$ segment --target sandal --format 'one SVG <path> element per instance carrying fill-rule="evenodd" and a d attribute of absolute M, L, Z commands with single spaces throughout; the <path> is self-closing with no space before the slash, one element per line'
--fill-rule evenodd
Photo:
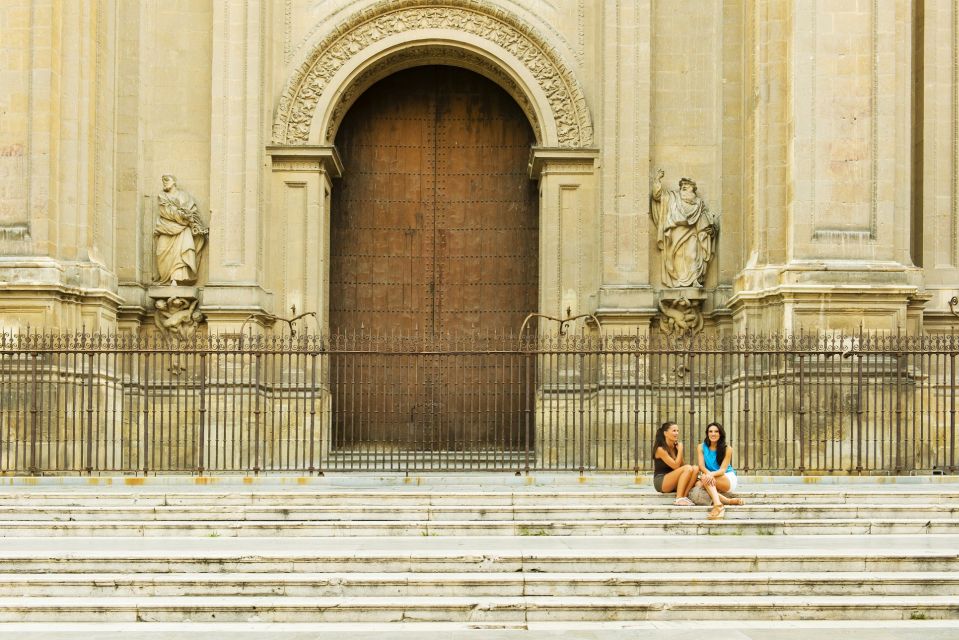
<path fill-rule="evenodd" d="M 740 506 L 745 505 L 744 499 L 740 498 L 729 498 L 727 504 L 728 505 L 736 506 Z"/>
<path fill-rule="evenodd" d="M 675 500 L 673 504 L 675 506 L 696 506 L 688 497 L 680 497 Z"/>
<path fill-rule="evenodd" d="M 717 506 L 714 506 L 707 516 L 707 519 L 712 520 L 718 520 L 723 519 L 724 515 L 725 508 L 722 504 Z"/>

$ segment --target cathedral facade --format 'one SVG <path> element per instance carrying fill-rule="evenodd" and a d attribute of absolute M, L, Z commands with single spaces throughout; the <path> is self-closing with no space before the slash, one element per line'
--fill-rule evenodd
<path fill-rule="evenodd" d="M 562 318 L 591 313 L 608 328 L 642 332 L 657 326 L 728 333 L 880 330 L 914 334 L 951 331 L 959 261 L 959 14 L 953 1 L 607 0 L 193 0 L 177 2 L 11 0 L 0 7 L 0 278 L 0 320 L 7 331 L 40 328 L 190 334 L 202 320 L 210 332 L 228 332 L 312 312 L 321 331 L 386 330 L 468 333 L 479 328 L 516 332 L 529 312 Z"/>

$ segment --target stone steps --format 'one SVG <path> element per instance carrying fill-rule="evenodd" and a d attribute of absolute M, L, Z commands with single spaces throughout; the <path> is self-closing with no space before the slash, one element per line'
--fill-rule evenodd
<path fill-rule="evenodd" d="M 34 507 L 28 506 L 0 507 L 0 522 L 33 520 L 51 523 L 106 520 L 111 521 L 127 520 L 140 522 L 181 520 L 192 521 L 288 521 L 292 522 L 355 521 L 437 522 L 448 521 L 537 521 L 554 522 L 610 520 L 627 521 L 664 520 L 682 520 L 692 517 L 700 517 L 709 509 L 666 505 L 607 505 L 603 506 L 555 504 L 541 507 L 523 506 L 476 505 L 471 507 L 441 506 L 291 506 L 269 505 L 247 506 L 222 506 L 217 504 L 204 507 L 154 506 L 112 506 Z M 847 505 L 814 505 L 749 504 L 726 508 L 725 520 L 775 519 L 784 521 L 800 519 L 913 519 L 920 518 L 959 521 L 959 506 L 911 504 Z"/>
<path fill-rule="evenodd" d="M 866 610 L 872 620 L 959 619 L 959 596 L 720 596 L 671 596 L 666 603 L 662 597 L 584 597 L 551 595 L 543 596 L 470 598 L 466 597 L 339 597 L 333 598 L 212 596 L 190 597 L 30 597 L 0 598 L 0 622 L 38 622 L 68 619 L 75 622 L 251 622 L 345 622 L 359 620 L 370 622 L 440 621 L 493 623 L 498 622 L 646 620 L 722 620 L 743 618 L 757 620 L 800 620 L 813 618 L 839 620 L 861 619 Z"/>
<path fill-rule="evenodd" d="M 731 510 L 727 510 L 727 519 L 712 522 L 704 518 L 709 509 L 697 508 L 684 518 L 639 520 L 605 519 L 559 521 L 546 518 L 537 520 L 474 521 L 440 520 L 402 521 L 344 520 L 329 519 L 320 521 L 278 520 L 231 520 L 227 518 L 200 520 L 85 520 L 75 521 L 53 520 L 3 520 L 0 526 L 0 538 L 31 537 L 47 535 L 97 537 L 155 537 L 341 537 L 364 536 L 370 537 L 451 536 L 629 536 L 668 535 L 878 535 L 959 534 L 959 518 L 872 518 L 792 519 L 732 517 Z"/>
<path fill-rule="evenodd" d="M 823 621 L 815 620 L 764 621 L 727 619 L 719 621 L 637 621 L 585 622 L 451 623 L 447 622 L 361 623 L 249 623 L 220 622 L 216 624 L 201 622 L 148 623 L 144 622 L 114 623 L 7 623 L 0 626 L 0 638 L 15 640 L 125 640 L 179 640 L 196 637 L 205 640 L 305 640 L 505 640 L 685 640 L 691 638 L 709 638 L 715 640 L 807 640 L 812 637 L 854 640 L 954 640 L 959 632 L 959 625 L 950 620 L 884 620 Z"/>
<path fill-rule="evenodd" d="M 26 507 L 157 507 L 260 506 L 305 507 L 408 506 L 413 507 L 438 506 L 475 508 L 496 506 L 533 507 L 556 503 L 571 506 L 640 506 L 669 507 L 674 496 L 657 494 L 645 487 L 627 491 L 514 491 L 497 493 L 438 491 L 421 492 L 404 489 L 376 492 L 351 491 L 347 492 L 310 491 L 293 488 L 287 491 L 192 492 L 188 493 L 130 491 L 123 496 L 112 495 L 116 489 L 106 489 L 110 492 L 0 492 L 0 508 Z M 735 495 L 757 505 L 785 505 L 800 506 L 823 505 L 918 505 L 959 508 L 959 491 L 821 491 L 737 491 Z"/>
<path fill-rule="evenodd" d="M 464 573 L 625 573 L 800 572 L 828 570 L 834 572 L 922 572 L 959 571 L 959 546 L 951 548 L 959 539 L 945 535 L 938 546 L 950 549 L 912 550 L 880 552 L 825 548 L 817 549 L 814 543 L 803 549 L 758 548 L 754 551 L 726 550 L 718 557 L 703 556 L 702 548 L 662 551 L 669 535 L 659 539 L 645 538 L 649 551 L 639 550 L 633 538 L 606 539 L 570 538 L 576 545 L 536 544 L 551 542 L 550 537 L 508 539 L 509 546 L 484 549 L 483 538 L 445 539 L 414 538 L 396 539 L 355 538 L 353 542 L 381 540 L 403 550 L 364 550 L 341 539 L 297 538 L 256 538 L 257 545 L 245 545 L 245 539 L 181 539 L 97 538 L 51 539 L 49 551 L 42 556 L 32 550 L 0 551 L 0 565 L 6 573 L 300 573 Z M 763 540 L 748 536 L 734 537 L 750 546 L 763 547 Z M 280 548 L 297 546 L 295 551 L 262 550 L 266 547 Z M 616 546 L 600 545 L 597 540 L 616 541 Z M 30 547 L 44 544 L 45 540 L 29 540 Z M 79 543 L 69 550 L 62 550 L 67 542 Z M 712 537 L 702 545 L 718 544 Z M 341 552 L 339 546 L 354 546 Z M 828 536 L 834 540 L 848 536 Z M 835 546 L 824 540 L 822 546 Z"/>
<path fill-rule="evenodd" d="M 464 623 L 436 622 L 372 623 L 275 623 L 271 624 L 239 622 L 115 622 L 111 623 L 77 622 L 67 625 L 52 623 L 7 623 L 0 627 L 0 638 L 22 640 L 128 640 L 167 640 L 198 637 L 208 640 L 260 640 L 264 638 L 288 640 L 430 640 L 684 640 L 691 637 L 721 640 L 808 640 L 811 635 L 848 640 L 955 640 L 959 626 L 948 620 L 798 620 L 642 621 L 633 620 L 616 622 L 572 622 Z"/>
<path fill-rule="evenodd" d="M 466 631 L 521 632 L 525 640 L 552 629 L 551 638 L 612 638 L 617 630 L 665 629 L 720 638 L 734 620 L 746 628 L 762 623 L 766 639 L 816 635 L 808 620 L 832 624 L 848 640 L 919 630 L 959 636 L 959 484 L 855 487 L 766 486 L 739 493 L 748 504 L 727 509 L 724 521 L 706 521 L 707 507 L 678 508 L 646 486 L 562 486 L 557 490 L 494 483 L 480 492 L 432 479 L 427 486 L 352 487 L 190 486 L 186 480 L 86 488 L 81 483 L 0 489 L 0 636 L 56 638 L 67 626 L 85 640 L 97 640 L 92 630 L 102 628 L 105 637 L 215 637 L 210 631 L 234 624 L 235 640 L 246 630 L 274 637 L 358 637 L 375 628 L 379 640 L 419 625 L 418 638 L 453 638 Z M 875 626 L 871 636 L 847 634 L 867 622 Z M 806 635 L 782 636 L 783 624 L 795 624 Z"/>
<path fill-rule="evenodd" d="M 876 596 L 880 595 L 931 596 L 959 596 L 959 572 L 853 572 L 804 572 L 753 572 L 708 574 L 675 572 L 665 573 L 453 573 L 431 574 L 395 573 L 284 573 L 100 573 L 0 574 L 0 599 L 17 596 L 46 597 L 238 596 L 346 597 L 422 597 L 441 598 L 451 595 L 477 597 L 512 597 L 561 595 L 583 597 L 689 596 L 722 593 L 750 596 Z"/>

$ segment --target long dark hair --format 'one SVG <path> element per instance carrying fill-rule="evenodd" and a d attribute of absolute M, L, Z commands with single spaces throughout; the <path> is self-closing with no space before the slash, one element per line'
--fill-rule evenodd
<path fill-rule="evenodd" d="M 719 434 L 719 439 L 716 445 L 716 454 L 717 464 L 722 465 L 727 448 L 726 435 L 724 428 L 720 423 L 714 421 L 709 423 L 706 428 L 707 434 L 702 443 L 709 449 L 710 443 L 708 433 L 709 428 L 713 426 L 717 427 Z"/>
<path fill-rule="evenodd" d="M 666 444 L 665 433 L 669 428 L 677 423 L 670 421 L 665 421 L 656 431 L 653 449 L 653 458 L 655 461 L 658 448 L 662 447 L 666 452 L 671 454 L 674 458 L 678 448 L 672 451 L 668 445 Z"/>

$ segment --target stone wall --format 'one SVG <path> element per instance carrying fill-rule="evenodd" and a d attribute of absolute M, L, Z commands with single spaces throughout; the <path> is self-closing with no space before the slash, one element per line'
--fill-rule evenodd
<path fill-rule="evenodd" d="M 650 330 L 662 293 L 655 229 L 649 215 L 650 180 L 661 167 L 668 183 L 689 175 L 722 223 L 717 250 L 702 285 L 707 330 L 949 330 L 959 252 L 958 11 L 951 0 L 865 2 L 861 0 L 757 2 L 709 0 L 459 0 L 440 4 L 419 0 L 129 2 L 9 0 L 0 11 L 0 257 L 0 326 L 17 331 L 29 326 L 139 330 L 152 326 L 153 234 L 159 177 L 171 172 L 198 201 L 211 232 L 200 273 L 201 305 L 214 331 L 236 331 L 250 318 L 262 324 L 294 307 L 327 315 L 328 201 L 341 169 L 331 141 L 341 116 L 364 87 L 405 64 L 458 64 L 485 74 L 509 91 L 528 114 L 538 137 L 530 179 L 540 180 L 543 237 L 555 243 L 542 253 L 540 312 L 595 312 L 614 331 Z M 551 236 L 563 224 L 574 224 L 574 232 Z"/>

